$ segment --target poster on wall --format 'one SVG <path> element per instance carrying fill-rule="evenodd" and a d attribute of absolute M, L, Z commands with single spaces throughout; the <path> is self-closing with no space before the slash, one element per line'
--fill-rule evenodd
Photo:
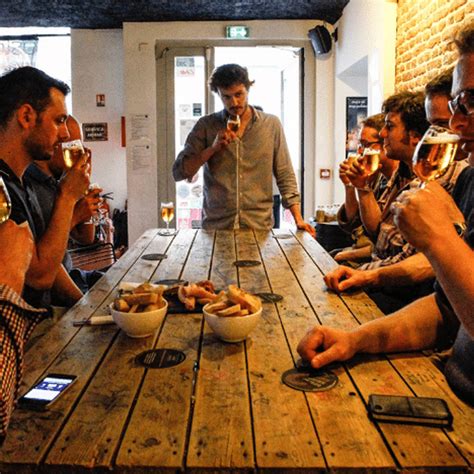
<path fill-rule="evenodd" d="M 367 97 L 346 97 L 346 154 L 352 151 L 357 151 L 359 134 L 362 127 L 362 123 L 367 117 L 367 103 L 368 105 Z"/>

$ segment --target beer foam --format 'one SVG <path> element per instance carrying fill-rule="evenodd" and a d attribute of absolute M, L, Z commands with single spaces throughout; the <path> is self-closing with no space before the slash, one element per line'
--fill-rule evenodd
<path fill-rule="evenodd" d="M 434 137 L 426 137 L 423 142 L 425 144 L 433 144 L 452 143 L 456 143 L 460 140 L 459 139 L 458 135 L 446 133 L 442 133 Z"/>

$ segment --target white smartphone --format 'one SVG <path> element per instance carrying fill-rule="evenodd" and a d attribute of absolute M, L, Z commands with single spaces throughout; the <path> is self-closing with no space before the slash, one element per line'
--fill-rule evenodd
<path fill-rule="evenodd" d="M 58 374 L 50 373 L 44 377 L 19 399 L 19 404 L 25 407 L 42 410 L 47 408 L 51 404 L 76 380 L 77 376 L 64 374 Z"/>

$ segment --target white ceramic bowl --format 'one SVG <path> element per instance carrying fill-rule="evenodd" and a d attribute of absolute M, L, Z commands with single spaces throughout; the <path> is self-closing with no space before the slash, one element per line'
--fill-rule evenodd
<path fill-rule="evenodd" d="M 117 311 L 114 307 L 113 303 L 110 304 L 110 309 L 114 322 L 129 336 L 135 338 L 140 338 L 150 336 L 160 327 L 168 308 L 168 303 L 165 299 L 165 305 L 161 308 L 153 311 L 137 313 L 129 313 Z"/>
<path fill-rule="evenodd" d="M 239 342 L 245 340 L 249 334 L 256 326 L 262 314 L 262 307 L 256 312 L 246 316 L 226 316 L 228 317 L 218 316 L 206 311 L 207 305 L 203 307 L 204 318 L 206 322 L 217 336 L 224 341 L 229 342 Z"/>

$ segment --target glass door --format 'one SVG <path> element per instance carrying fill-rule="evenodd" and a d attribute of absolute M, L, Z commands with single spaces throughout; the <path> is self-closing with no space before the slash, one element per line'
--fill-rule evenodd
<path fill-rule="evenodd" d="M 256 82 L 250 89 L 249 103 L 279 117 L 283 125 L 300 191 L 302 180 L 302 141 L 301 124 L 302 98 L 301 77 L 302 65 L 301 48 L 282 46 L 210 46 L 187 48 L 164 48 L 157 55 L 158 78 L 164 79 L 158 85 L 158 116 L 164 117 L 163 121 L 158 120 L 158 155 L 160 175 L 158 179 L 159 189 L 159 201 L 175 201 L 177 228 L 200 228 L 202 212 L 202 196 L 203 192 L 202 169 L 190 182 L 184 181 L 174 183 L 171 174 L 172 165 L 178 153 L 182 150 L 187 136 L 199 118 L 204 115 L 222 109 L 222 103 L 208 90 L 207 81 L 214 68 L 227 63 L 236 63 L 248 68 L 250 78 Z M 292 224 L 292 216 L 279 209 L 280 223 L 284 227 Z M 274 195 L 278 195 L 278 188 L 274 185 Z M 159 150 L 167 150 L 162 155 Z"/>

